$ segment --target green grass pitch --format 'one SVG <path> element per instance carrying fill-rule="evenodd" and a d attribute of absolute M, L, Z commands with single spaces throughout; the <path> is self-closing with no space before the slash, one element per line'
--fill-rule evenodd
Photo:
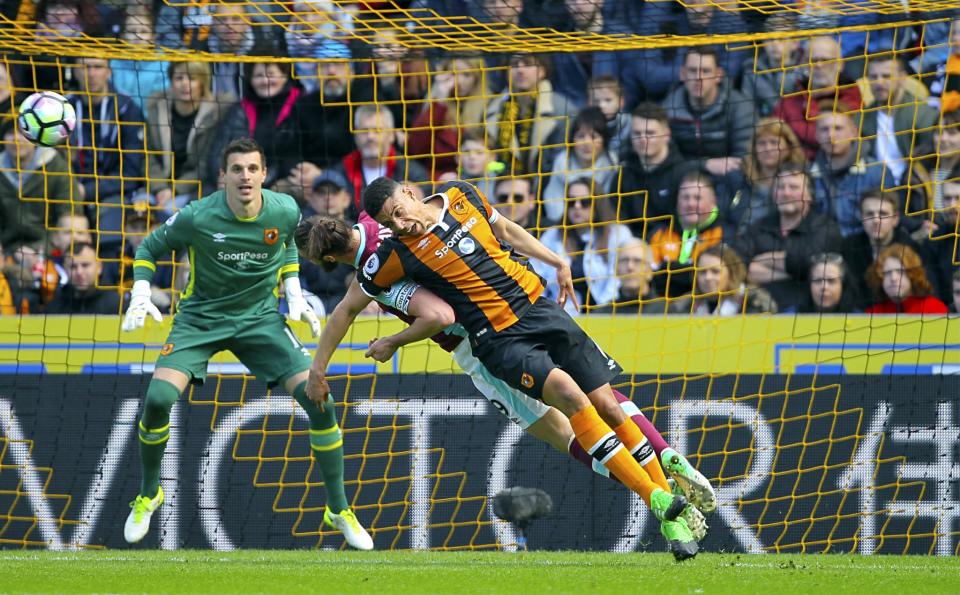
<path fill-rule="evenodd" d="M 481 553 L 405 552 L 239 551 L 231 552 L 190 551 L 110 551 L 76 552 L 0 551 L 0 592 L 221 593 L 439 593 L 577 593 L 583 595 L 597 593 L 752 593 L 832 595 L 838 593 L 897 593 L 960 593 L 960 562 L 958 558 L 833 555 L 746 555 L 705 553 L 680 565 L 666 554 L 635 553 L 625 554 L 570 552 Z"/>

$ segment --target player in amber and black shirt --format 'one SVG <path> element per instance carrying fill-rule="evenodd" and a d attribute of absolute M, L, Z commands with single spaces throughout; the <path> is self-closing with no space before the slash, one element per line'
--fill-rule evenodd
<path fill-rule="evenodd" d="M 531 435 L 546 442 L 562 453 L 568 454 L 602 476 L 612 477 L 607 469 L 585 451 L 575 437 L 569 421 L 560 411 L 509 386 L 502 380 L 493 376 L 473 354 L 463 325 L 454 322 L 431 338 L 439 347 L 448 352 L 460 368 L 470 377 L 478 391 L 489 401 L 494 408 Z M 317 215 L 300 223 L 296 231 L 296 240 L 301 256 L 315 263 L 346 264 L 356 269 L 379 249 L 382 242 L 393 235 L 361 210 L 357 223 L 351 227 L 341 219 Z M 659 432 L 630 399 L 614 389 L 614 395 L 627 415 L 631 417 L 649 441 L 657 456 L 670 461 L 669 470 L 691 504 L 705 514 L 716 509 L 716 496 L 708 480 L 693 467 L 681 454 L 671 449 Z M 403 279 L 375 298 L 381 309 L 391 313 L 412 325 L 433 324 L 456 320 L 451 307 L 431 292 L 408 279 Z M 699 541 L 705 536 L 707 528 L 704 518 L 691 510 L 684 517 L 695 538 Z"/>
<path fill-rule="evenodd" d="M 311 398 L 322 399 L 326 395 L 325 366 L 349 326 L 348 316 L 405 277 L 424 286 L 452 306 L 459 322 L 467 329 L 474 354 L 492 374 L 513 387 L 556 408 L 568 416 L 577 439 L 583 448 L 643 498 L 660 521 L 666 539 L 678 560 L 695 556 L 698 547 L 682 515 L 687 505 L 685 498 L 672 495 L 659 462 L 639 428 L 620 408 L 609 383 L 622 370 L 560 307 L 574 293 L 569 265 L 523 229 L 497 213 L 475 186 L 457 181 L 443 185 L 437 193 L 419 201 L 413 189 L 386 178 L 376 179 L 364 190 L 363 199 L 366 212 L 395 233 L 359 266 L 357 282 L 349 288 L 344 307 L 337 306 L 321 337 L 308 388 Z M 536 258 L 557 269 L 561 305 L 541 297 L 544 282 L 512 256 L 504 242 L 525 256 Z M 377 359 L 388 359 L 402 342 L 390 336 L 371 344 L 370 354 Z"/>

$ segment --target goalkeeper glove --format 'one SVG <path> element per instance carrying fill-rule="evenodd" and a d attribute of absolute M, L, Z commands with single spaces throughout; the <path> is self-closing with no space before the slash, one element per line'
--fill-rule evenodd
<path fill-rule="evenodd" d="M 287 315 L 289 319 L 306 322 L 310 325 L 312 336 L 315 337 L 320 334 L 320 321 L 302 294 L 299 278 L 294 275 L 284 280 L 284 290 L 287 303 L 288 311 Z"/>
<path fill-rule="evenodd" d="M 143 327 L 147 313 L 158 323 L 162 322 L 162 316 L 159 310 L 151 301 L 151 286 L 149 281 L 143 280 L 139 280 L 135 282 L 131 291 L 131 301 L 122 324 L 122 330 L 128 332 Z"/>

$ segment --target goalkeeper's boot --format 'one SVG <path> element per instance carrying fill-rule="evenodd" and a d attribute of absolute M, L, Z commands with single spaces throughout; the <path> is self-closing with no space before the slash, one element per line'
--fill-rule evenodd
<path fill-rule="evenodd" d="M 662 466 L 681 489 L 689 501 L 703 513 L 710 513 L 716 510 L 717 506 L 716 494 L 709 481 L 680 454 L 672 448 L 665 448 L 661 454 L 661 462 Z"/>
<path fill-rule="evenodd" d="M 687 505 L 687 501 L 683 495 L 672 494 L 660 488 L 658 488 L 652 492 L 650 499 L 650 508 L 656 518 L 661 521 L 674 521 L 680 516 Z"/>
<path fill-rule="evenodd" d="M 157 495 L 151 498 L 140 495 L 130 504 L 132 509 L 127 518 L 124 529 L 124 534 L 125 540 L 129 543 L 137 543 L 148 533 L 151 517 L 154 512 L 164 501 L 164 494 L 162 488 L 158 487 Z"/>
<path fill-rule="evenodd" d="M 682 516 L 674 521 L 661 521 L 661 532 L 667 542 L 669 550 L 673 553 L 676 561 L 681 561 L 695 557 L 699 550 L 697 542 Z"/>
<path fill-rule="evenodd" d="M 338 514 L 333 513 L 326 507 L 323 520 L 325 524 L 340 531 L 349 545 L 355 549 L 367 551 L 374 549 L 373 540 L 357 519 L 354 513 L 349 509 L 344 509 Z"/>

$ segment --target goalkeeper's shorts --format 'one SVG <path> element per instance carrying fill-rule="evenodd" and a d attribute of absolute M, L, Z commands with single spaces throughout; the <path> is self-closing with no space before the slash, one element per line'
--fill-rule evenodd
<path fill-rule="evenodd" d="M 178 315 L 174 320 L 173 326 L 156 362 L 156 368 L 166 367 L 178 370 L 188 375 L 192 383 L 202 384 L 206 378 L 208 362 L 217 352 L 230 351 L 261 381 L 272 387 L 298 373 L 309 369 L 312 361 L 311 355 L 286 324 L 285 319 L 279 312 L 269 312 L 260 316 L 250 316 L 234 319 L 229 318 L 203 319 L 193 316 Z"/>

